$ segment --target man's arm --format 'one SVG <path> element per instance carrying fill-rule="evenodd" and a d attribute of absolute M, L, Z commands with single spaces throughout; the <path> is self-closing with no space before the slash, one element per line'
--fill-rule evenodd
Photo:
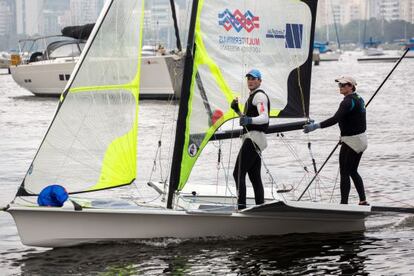
<path fill-rule="evenodd" d="M 263 93 L 262 92 L 258 92 L 254 97 L 252 102 L 257 108 L 257 110 L 259 114 L 257 117 L 252 117 L 252 124 L 261 125 L 261 124 L 265 124 L 269 122 L 268 107 L 268 100 L 267 96 Z"/>
<path fill-rule="evenodd" d="M 351 111 L 352 105 L 352 98 L 345 98 L 341 103 L 338 109 L 334 115 L 330 118 L 325 120 L 320 123 L 320 127 L 323 128 L 329 127 L 336 124 L 337 123 L 349 112 Z"/>

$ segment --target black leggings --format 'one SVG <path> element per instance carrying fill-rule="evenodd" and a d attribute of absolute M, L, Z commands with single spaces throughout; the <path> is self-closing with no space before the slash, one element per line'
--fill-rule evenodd
<path fill-rule="evenodd" d="M 238 209 L 242 209 L 246 208 L 246 173 L 248 174 L 254 190 L 256 204 L 260 204 L 264 203 L 264 191 L 262 182 L 261 177 L 261 158 L 255 149 L 255 145 L 253 143 L 251 139 L 246 139 L 243 143 L 238 155 L 233 174 L 238 192 Z"/>
<path fill-rule="evenodd" d="M 341 204 L 348 204 L 348 199 L 350 191 L 350 178 L 352 178 L 354 184 L 359 196 L 360 201 L 366 201 L 363 182 L 361 177 L 357 172 L 360 161 L 362 156 L 362 152 L 357 154 L 354 150 L 344 143 L 343 142 L 340 151 L 339 159 L 340 169 L 340 182 L 341 200 Z"/>

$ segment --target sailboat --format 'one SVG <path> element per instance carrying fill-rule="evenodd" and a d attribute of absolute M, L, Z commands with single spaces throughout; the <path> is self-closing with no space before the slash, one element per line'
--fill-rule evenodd
<path fill-rule="evenodd" d="M 385 54 L 384 49 L 380 47 L 381 41 L 377 40 L 370 36 L 367 41 L 367 34 L 368 14 L 368 10 L 369 6 L 367 4 L 365 7 L 365 17 L 363 33 L 362 42 L 362 56 L 357 58 L 357 62 L 395 62 L 399 59 L 399 55 L 391 55 Z M 383 27 L 383 20 L 382 25 Z"/>
<path fill-rule="evenodd" d="M 328 20 L 329 16 L 328 7 L 329 5 L 331 9 L 330 13 L 332 14 L 332 19 L 334 27 L 337 45 L 337 50 L 336 48 L 333 52 L 330 48 L 329 45 L 330 38 L 329 40 L 329 25 L 327 22 L 326 27 L 326 41 L 325 47 L 320 43 L 314 43 L 318 46 L 320 54 L 320 61 L 338 61 L 340 58 L 342 54 L 341 45 L 338 33 L 338 29 L 336 17 L 334 15 L 334 6 L 332 5 L 332 1 L 327 1 L 325 5 L 325 15 Z"/>
<path fill-rule="evenodd" d="M 276 235 L 291 233 L 364 231 L 364 220 L 371 210 L 371 206 L 354 206 L 272 198 L 259 206 L 250 205 L 242 211 L 237 210 L 235 196 L 209 196 L 195 193 L 185 194 L 183 188 L 194 183 L 187 183 L 193 167 L 206 145 L 213 140 L 239 137 L 244 131 L 240 129 L 221 130 L 222 124 L 239 117 L 230 107 L 231 100 L 241 95 L 241 84 L 249 67 L 260 68 L 266 77 L 262 87 L 268 93 L 272 108 L 269 115 L 273 118 L 292 118 L 292 122 L 269 126 L 268 134 L 301 129 L 309 116 L 311 63 L 317 0 L 268 0 L 256 1 L 196 0 L 192 2 L 181 94 L 178 112 L 168 188 L 165 192 L 155 183 L 148 183 L 167 198 L 165 202 L 135 205 L 110 204 L 106 206 L 76 199 L 81 195 L 133 184 L 143 172 L 136 169 L 141 157 L 137 144 L 141 132 L 138 113 L 141 104 L 139 97 L 140 91 L 142 34 L 145 0 L 109 0 L 106 4 L 90 37 L 61 98 L 53 120 L 19 188 L 15 198 L 6 209 L 14 218 L 22 243 L 29 246 L 62 247 L 88 243 L 171 237 L 177 238 Z M 45 207 L 36 205 L 36 198 L 43 189 L 54 184 L 62 185 L 71 197 L 62 207 Z"/>

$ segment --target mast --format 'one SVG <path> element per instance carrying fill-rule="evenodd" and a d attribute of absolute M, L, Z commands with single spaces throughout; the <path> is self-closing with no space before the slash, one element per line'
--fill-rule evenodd
<path fill-rule="evenodd" d="M 180 38 L 178 25 L 176 13 L 174 0 L 170 0 L 170 3 L 172 14 L 173 19 L 174 23 L 174 27 L 176 39 L 176 44 L 177 48 L 180 52 L 182 51 L 182 47 Z"/>
<path fill-rule="evenodd" d="M 364 17 L 365 17 L 364 23 L 363 36 L 362 45 L 363 49 L 367 48 L 365 44 L 366 34 L 367 29 L 368 13 L 368 4 L 366 3 L 365 9 L 365 13 Z"/>
<path fill-rule="evenodd" d="M 194 61 L 193 57 L 196 50 L 194 45 L 196 18 L 197 18 L 198 0 L 194 0 L 192 8 L 188 38 L 186 53 L 186 57 L 184 69 L 183 85 L 182 85 L 179 109 L 177 121 L 175 142 L 172 160 L 167 204 L 167 208 L 172 209 L 172 203 L 174 194 L 178 187 L 180 176 L 180 172 L 185 136 L 186 124 L 186 120 L 188 112 L 188 104 L 190 93 L 190 89 L 193 72 L 193 67 Z"/>
<path fill-rule="evenodd" d="M 333 16 L 333 20 L 335 31 L 336 38 L 338 47 L 339 50 L 341 47 L 341 46 L 338 33 L 338 29 L 336 21 L 336 17 L 334 13 L 334 9 L 332 4 L 331 2 L 331 7 Z"/>
<path fill-rule="evenodd" d="M 329 17 L 328 6 L 328 1 L 326 1 L 325 4 L 325 10 L 326 26 L 326 40 L 328 43 L 330 39 L 329 38 L 329 25 L 328 21 Z M 334 17 L 332 12 L 332 18 Z M 332 5 L 330 1 L 329 3 L 331 5 Z"/>

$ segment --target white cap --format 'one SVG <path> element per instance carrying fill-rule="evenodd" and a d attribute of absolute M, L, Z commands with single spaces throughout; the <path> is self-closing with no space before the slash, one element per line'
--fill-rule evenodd
<path fill-rule="evenodd" d="M 338 82 L 344 84 L 349 83 L 353 85 L 354 86 L 358 85 L 357 84 L 354 78 L 350 76 L 340 76 L 339 78 L 335 79 L 335 82 Z"/>

